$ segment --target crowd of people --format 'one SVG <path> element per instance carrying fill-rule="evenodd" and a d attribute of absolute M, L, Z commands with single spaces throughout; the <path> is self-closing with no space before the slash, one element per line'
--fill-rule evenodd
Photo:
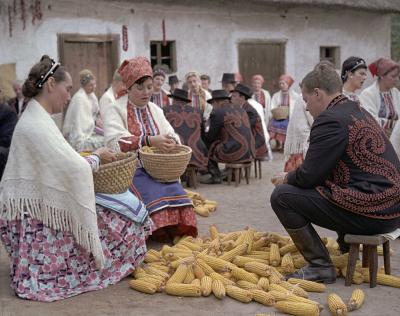
<path fill-rule="evenodd" d="M 387 58 L 381 58 L 368 66 L 362 58 L 350 57 L 344 62 L 340 77 L 329 62 L 321 62 L 301 82 L 301 96 L 292 90 L 294 79 L 285 73 L 279 79 L 279 91 L 272 95 L 263 88 L 264 77 L 255 73 L 251 80 L 251 87 L 244 84 L 239 74 L 223 73 L 220 89 L 210 91 L 210 77 L 194 71 L 186 73 L 182 87 L 176 75 L 168 76 L 169 89 L 165 89 L 167 76 L 161 69 L 153 69 L 147 57 L 137 57 L 124 61 L 114 74 L 110 86 L 98 101 L 95 94 L 96 78 L 90 70 L 85 69 L 80 72 L 80 89 L 71 97 L 72 81 L 67 69 L 46 55 L 32 67 L 24 83 L 14 82 L 16 97 L 0 107 L 0 176 L 0 238 L 11 257 L 11 286 L 19 297 L 42 301 L 54 301 L 108 286 L 117 282 L 141 264 L 146 250 L 146 239 L 150 237 L 161 242 L 169 242 L 176 236 L 197 236 L 197 224 L 192 202 L 179 182 L 159 182 L 139 166 L 133 175 L 129 190 L 121 195 L 112 195 L 113 202 L 135 211 L 131 217 L 119 213 L 94 193 L 92 172 L 98 170 L 102 163 L 115 160 L 117 152 L 135 152 L 143 146 L 153 146 L 168 152 L 178 144 L 190 146 L 193 152 L 190 165 L 200 171 L 202 184 L 218 184 L 224 180 L 225 174 L 220 164 L 241 163 L 272 159 L 271 145 L 285 154 L 284 170 L 272 179 L 276 187 L 271 197 L 272 208 L 309 265 L 294 276 L 329 283 L 334 282 L 336 273 L 325 247 L 311 223 L 336 231 L 342 252 L 349 251 L 343 239 L 345 233 L 373 234 L 391 231 L 400 226 L 400 164 L 395 149 L 400 149 L 400 127 L 397 123 L 400 111 L 400 92 L 395 87 L 400 74 L 400 65 Z M 357 94 L 366 79 L 368 68 L 377 79 L 370 87 Z M 63 121 L 53 119 L 62 112 Z"/>

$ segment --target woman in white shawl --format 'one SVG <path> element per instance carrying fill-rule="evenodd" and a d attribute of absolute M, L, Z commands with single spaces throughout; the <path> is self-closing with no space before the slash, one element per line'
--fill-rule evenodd
<path fill-rule="evenodd" d="M 16 293 L 21 298 L 48 302 L 63 299 L 86 292 L 104 288 L 119 281 L 141 263 L 146 251 L 145 240 L 150 230 L 150 224 L 144 207 L 136 198 L 132 199 L 132 205 L 136 204 L 140 216 L 134 221 L 111 210 L 95 204 L 95 198 L 92 171 L 99 168 L 100 161 L 112 160 L 116 157 L 109 149 L 101 148 L 88 158 L 83 158 L 68 144 L 51 118 L 51 114 L 61 112 L 70 99 L 71 78 L 64 68 L 44 55 L 40 61 L 32 68 L 23 87 L 24 96 L 32 98 L 16 127 L 10 149 L 10 156 L 0 186 L 0 238 L 10 256 L 11 264 L 11 286 Z"/>
<path fill-rule="evenodd" d="M 124 152 L 135 151 L 144 146 L 153 146 L 168 151 L 174 148 L 180 142 L 179 137 L 165 117 L 162 109 L 150 101 L 153 90 L 153 72 L 149 60 L 145 57 L 137 57 L 129 60 L 125 60 L 119 68 L 119 72 L 126 88 L 125 95 L 119 97 L 115 105 L 112 105 L 104 118 L 104 129 L 107 146 L 115 150 Z M 157 181 L 150 176 L 144 168 L 137 168 L 133 178 L 130 190 L 144 202 L 154 224 L 153 237 L 160 241 L 170 241 L 176 236 L 188 235 L 197 236 L 197 224 L 192 202 L 187 195 L 179 181 L 166 183 Z"/>
<path fill-rule="evenodd" d="M 73 96 L 68 106 L 63 125 L 63 135 L 74 149 L 79 152 L 92 151 L 103 146 L 104 146 L 104 140 L 102 128 L 102 122 L 99 115 L 100 111 L 98 101 L 94 91 L 96 87 L 96 79 L 90 70 L 85 69 L 80 72 L 80 81 L 81 87 Z"/>
<path fill-rule="evenodd" d="M 400 91 L 395 86 L 399 79 L 400 69 L 400 65 L 389 58 L 381 58 L 369 65 L 369 70 L 374 77 L 377 76 L 378 78 L 373 84 L 364 90 L 360 95 L 361 106 L 365 108 L 379 123 L 389 137 L 398 120 L 400 112 Z"/>
<path fill-rule="evenodd" d="M 284 149 L 284 155 L 285 161 L 284 172 L 289 172 L 298 168 L 303 162 L 308 149 L 310 132 L 313 122 L 313 118 L 306 109 L 306 105 L 300 94 L 293 107 L 292 113 L 289 121 Z"/>

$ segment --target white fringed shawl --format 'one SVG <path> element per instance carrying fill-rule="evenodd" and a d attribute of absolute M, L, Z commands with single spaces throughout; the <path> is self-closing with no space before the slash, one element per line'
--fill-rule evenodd
<path fill-rule="evenodd" d="M 71 100 L 63 124 L 63 134 L 67 140 L 77 152 L 87 150 L 87 141 L 93 135 L 95 127 L 95 121 L 93 117 L 93 112 L 95 111 L 91 95 L 87 95 L 84 89 L 80 88 L 74 95 Z"/>
<path fill-rule="evenodd" d="M 10 221 L 23 218 L 25 214 L 40 221 L 45 225 L 53 229 L 72 233 L 77 243 L 93 255 L 99 268 L 104 265 L 104 258 L 98 231 L 92 171 L 90 166 L 66 141 L 49 114 L 36 100 L 32 98 L 14 131 L 7 165 L 0 186 L 0 218 Z"/>
<path fill-rule="evenodd" d="M 301 96 L 299 96 L 293 106 L 288 126 L 285 144 L 284 145 L 284 150 L 285 162 L 289 159 L 291 154 L 303 154 L 303 158 L 308 150 L 309 142 L 309 138 L 311 126 L 313 122 L 313 118 L 306 110 L 306 106 Z"/>

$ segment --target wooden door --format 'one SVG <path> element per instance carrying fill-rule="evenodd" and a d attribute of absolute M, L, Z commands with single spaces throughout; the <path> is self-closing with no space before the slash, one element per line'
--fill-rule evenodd
<path fill-rule="evenodd" d="M 285 67 L 285 42 L 250 41 L 240 42 L 238 46 L 239 64 L 239 70 L 243 78 L 245 84 L 251 86 L 251 77 L 255 74 L 262 74 L 265 80 L 263 88 L 267 90 L 272 94 L 279 90 L 278 81 L 279 77 L 284 73 Z"/>
<path fill-rule="evenodd" d="M 84 69 L 90 69 L 97 78 L 97 87 L 95 93 L 99 99 L 109 86 L 112 80 L 113 74 L 115 70 L 119 65 L 119 35 L 87 35 L 65 34 L 58 34 L 58 42 L 60 62 L 64 65 L 72 76 L 73 84 L 73 94 L 80 88 L 79 76 L 79 72 Z"/>

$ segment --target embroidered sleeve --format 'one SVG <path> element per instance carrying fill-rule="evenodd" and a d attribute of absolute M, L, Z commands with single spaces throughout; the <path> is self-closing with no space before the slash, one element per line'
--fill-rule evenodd
<path fill-rule="evenodd" d="M 319 119 L 317 123 L 314 123 L 310 136 L 310 145 L 303 164 L 298 168 L 288 174 L 287 179 L 288 183 L 297 186 L 308 189 L 314 188 L 319 185 L 322 185 L 328 177 L 345 151 L 348 141 L 347 132 L 347 128 L 341 126 L 337 120 L 333 120 L 325 117 Z"/>
<path fill-rule="evenodd" d="M 98 171 L 98 170 L 100 166 L 100 158 L 96 155 L 90 155 L 85 157 L 84 157 L 91 167 L 94 172 Z"/>

